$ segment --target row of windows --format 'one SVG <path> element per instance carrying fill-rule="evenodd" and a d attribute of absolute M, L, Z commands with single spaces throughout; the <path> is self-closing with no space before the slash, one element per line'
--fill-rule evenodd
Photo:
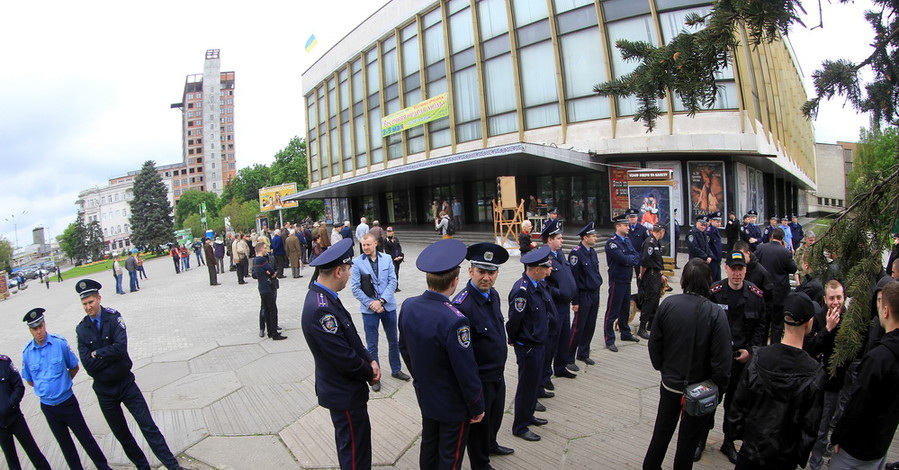
<path fill-rule="evenodd" d="M 817 199 L 819 207 L 820 206 L 843 207 L 844 200 L 840 199 L 818 197 Z"/>
<path fill-rule="evenodd" d="M 104 236 L 109 236 L 123 233 L 123 225 L 118 225 L 114 227 L 105 228 L 104 226 L 103 230 Z M 124 233 L 130 233 L 130 228 L 129 224 L 124 224 Z"/>
<path fill-rule="evenodd" d="M 203 182 L 203 175 L 198 177 L 194 177 L 179 179 L 173 179 L 173 186 L 188 186 L 188 180 L 190 184 L 194 184 L 198 182 Z M 215 178 L 215 173 L 213 173 L 213 178 Z M 198 172 L 202 170 L 203 169 L 198 169 Z M 193 171 L 190 172 L 193 173 Z"/>
<path fill-rule="evenodd" d="M 131 246 L 130 239 L 124 239 L 126 240 L 121 240 L 109 242 L 109 249 L 121 249 L 126 247 Z"/>
<path fill-rule="evenodd" d="M 552 0 L 552 12 L 543 0 L 448 0 L 437 8 L 416 17 L 411 23 L 401 27 L 336 71 L 306 97 L 310 167 L 313 181 L 381 162 L 425 151 L 425 130 L 432 149 L 450 145 L 453 131 L 457 142 L 470 141 L 492 136 L 555 125 L 613 117 L 609 99 L 594 94 L 593 85 L 632 72 L 638 64 L 624 61 L 612 45 L 619 40 L 640 40 L 658 44 L 669 41 L 685 27 L 684 20 L 689 13 L 709 13 L 709 1 L 683 0 L 655 0 L 658 14 L 652 15 L 648 0 L 605 0 L 601 3 L 605 21 L 603 28 L 593 0 Z M 381 138 L 381 117 L 445 92 L 451 92 L 451 110 L 455 128 L 450 130 L 450 119 L 444 119 Z M 720 74 L 720 89 L 715 108 L 726 109 L 737 107 L 736 88 L 730 68 Z M 638 105 L 633 98 L 619 98 L 616 103 L 618 116 L 633 115 Z M 674 111 L 684 111 L 684 105 L 674 97 Z M 667 112 L 666 101 L 658 104 Z"/>

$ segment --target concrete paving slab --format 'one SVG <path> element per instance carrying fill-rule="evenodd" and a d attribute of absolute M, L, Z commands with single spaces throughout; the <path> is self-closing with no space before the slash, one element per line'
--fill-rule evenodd
<path fill-rule="evenodd" d="M 306 414 L 318 405 L 314 396 L 310 397 L 299 383 L 286 384 L 262 383 L 258 385 L 246 386 L 203 409 L 203 413 L 211 434 L 226 436 L 260 434 L 275 434 L 294 421 L 296 416 Z"/>
<path fill-rule="evenodd" d="M 186 361 L 169 362 L 152 362 L 152 361 L 141 367 L 134 370 L 136 381 L 142 391 L 146 394 L 167 385 L 177 381 L 190 374 L 190 369 Z"/>
<path fill-rule="evenodd" d="M 246 345 L 226 346 L 220 346 L 206 353 L 188 361 L 192 373 L 203 373 L 232 371 L 241 367 L 263 356 L 266 352 L 257 344 L 244 344 Z"/>
<path fill-rule="evenodd" d="M 213 342 L 206 342 L 206 343 L 190 347 L 177 349 L 156 355 L 153 358 L 153 362 L 163 362 L 188 361 L 208 352 L 218 347 L 218 344 Z"/>
<path fill-rule="evenodd" d="M 298 469 L 298 465 L 287 449 L 277 436 L 267 435 L 263 436 L 209 437 L 188 449 L 187 454 L 191 457 L 219 470 Z"/>
<path fill-rule="evenodd" d="M 265 384 L 276 384 L 300 382 L 307 378 L 312 377 L 315 369 L 311 366 L 304 367 L 298 363 L 297 354 L 293 352 L 284 352 L 280 353 L 270 353 L 236 370 L 240 382 L 247 386 Z"/>
<path fill-rule="evenodd" d="M 204 373 L 195 373 L 175 383 L 170 384 L 152 392 L 153 402 L 156 409 L 188 409 L 205 407 L 239 389 L 241 385 L 235 373 L 230 372 Z"/>

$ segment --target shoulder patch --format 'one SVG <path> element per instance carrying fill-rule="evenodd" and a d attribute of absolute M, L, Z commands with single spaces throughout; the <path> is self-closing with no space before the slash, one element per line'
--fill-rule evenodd
<path fill-rule="evenodd" d="M 466 318 L 465 315 L 450 303 L 448 302 L 443 302 L 443 304 L 449 308 L 455 315 L 459 317 Z"/>
<path fill-rule="evenodd" d="M 465 348 L 469 347 L 471 340 L 470 328 L 468 326 L 464 326 L 457 329 L 457 339 L 460 345 Z"/>
<path fill-rule="evenodd" d="M 527 303 L 527 299 L 523 297 L 519 297 L 514 299 L 514 306 L 515 310 L 519 312 L 523 312 L 526 307 Z"/>
<path fill-rule="evenodd" d="M 318 306 L 321 307 L 327 307 L 328 305 L 327 295 L 324 295 L 326 294 L 320 292 L 319 294 L 318 292 Z"/>
<path fill-rule="evenodd" d="M 579 258 L 576 254 L 572 253 L 569 257 L 569 263 L 573 266 L 578 264 Z"/>
<path fill-rule="evenodd" d="M 609 242 L 607 246 L 611 249 L 618 249 L 618 246 L 616 242 Z"/>
<path fill-rule="evenodd" d="M 467 289 L 461 292 L 457 295 L 455 297 L 452 302 L 453 304 L 460 305 L 465 301 L 468 296 L 469 292 Z"/>
<path fill-rule="evenodd" d="M 689 234 L 688 237 L 687 236 L 689 242 L 693 242 L 694 240 L 694 236 L 693 234 Z"/>
<path fill-rule="evenodd" d="M 117 321 L 120 327 L 124 330 L 126 329 L 126 326 L 122 316 L 118 316 L 117 319 Z"/>
<path fill-rule="evenodd" d="M 319 322 L 323 329 L 327 332 L 332 334 L 336 334 L 338 329 L 338 323 L 334 315 L 329 313 L 320 318 Z"/>
<path fill-rule="evenodd" d="M 582 245 L 578 244 L 573 248 L 569 251 L 572 252 L 579 251 L 582 247 Z"/>
<path fill-rule="evenodd" d="M 750 283 L 748 286 L 750 291 L 759 297 L 764 297 L 764 292 L 758 287 Z"/>
<path fill-rule="evenodd" d="M 723 283 L 715 283 L 711 288 L 711 292 L 716 293 L 722 290 L 723 288 Z"/>

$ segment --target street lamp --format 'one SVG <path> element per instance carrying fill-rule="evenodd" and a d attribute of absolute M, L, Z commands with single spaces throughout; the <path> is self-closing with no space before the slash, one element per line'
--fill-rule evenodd
<path fill-rule="evenodd" d="M 13 214 L 8 218 L 3 219 L 8 222 L 12 222 L 14 226 L 15 240 L 15 248 L 18 249 L 17 224 L 17 216 L 19 218 L 27 213 L 27 210 L 22 210 L 21 214 L 15 215 L 17 214 Z"/>

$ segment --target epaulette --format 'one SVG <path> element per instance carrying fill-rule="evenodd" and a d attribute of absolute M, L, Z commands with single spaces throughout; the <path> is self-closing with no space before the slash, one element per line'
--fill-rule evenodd
<path fill-rule="evenodd" d="M 716 293 L 723 289 L 723 282 L 717 282 L 719 283 L 715 283 L 711 288 L 711 292 Z"/>
<path fill-rule="evenodd" d="M 105 312 L 118 314 L 121 313 L 112 308 L 107 307 L 103 307 L 103 308 Z"/>
<path fill-rule="evenodd" d="M 527 291 L 527 285 L 529 281 L 526 279 L 521 279 L 519 283 L 519 289 L 522 290 Z"/>
<path fill-rule="evenodd" d="M 583 246 L 579 244 L 570 250 L 570 254 L 576 251 L 579 251 Z"/>
<path fill-rule="evenodd" d="M 317 294 L 318 298 L 318 306 L 321 307 L 327 307 L 329 304 L 327 299 L 327 295 L 324 293 L 320 292 Z"/>
<path fill-rule="evenodd" d="M 459 317 L 466 318 L 465 315 L 450 303 L 448 302 L 444 302 L 445 307 L 446 306 L 454 313 Z"/>
<path fill-rule="evenodd" d="M 11 359 L 8 356 L 4 355 L 0 355 L 0 361 L 10 361 L 11 363 Z"/>
<path fill-rule="evenodd" d="M 748 286 L 750 291 L 759 297 L 764 297 L 764 292 L 758 287 L 751 283 L 749 283 Z"/>
<path fill-rule="evenodd" d="M 464 290 L 457 295 L 456 295 L 452 302 L 453 304 L 460 305 L 465 301 L 468 296 L 469 292 L 468 290 Z"/>

